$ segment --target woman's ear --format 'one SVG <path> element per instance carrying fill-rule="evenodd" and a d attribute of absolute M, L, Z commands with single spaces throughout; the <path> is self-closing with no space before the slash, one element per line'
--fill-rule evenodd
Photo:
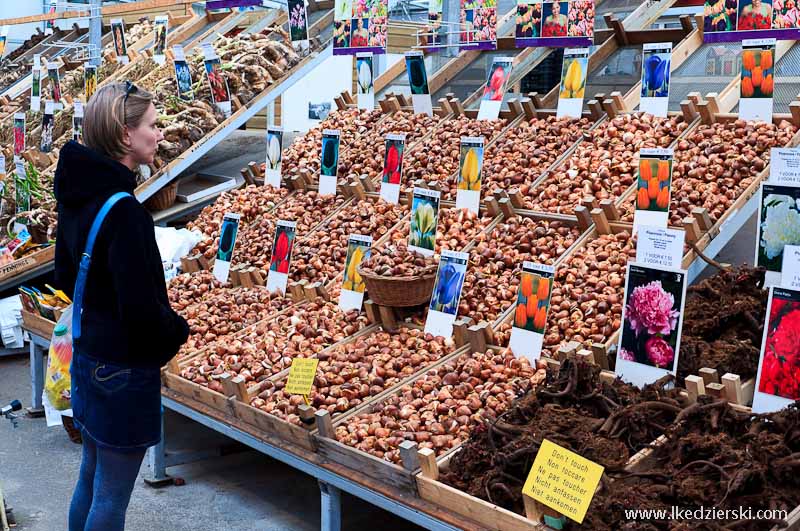
<path fill-rule="evenodd" d="M 123 125 L 123 133 L 122 140 L 123 144 L 130 148 L 131 145 L 131 140 L 130 131 L 127 125 Z"/>

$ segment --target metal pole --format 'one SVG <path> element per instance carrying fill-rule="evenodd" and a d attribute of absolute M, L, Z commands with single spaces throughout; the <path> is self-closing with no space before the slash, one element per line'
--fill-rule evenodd
<path fill-rule="evenodd" d="M 330 484 L 320 480 L 319 485 L 321 496 L 321 531 L 341 531 L 341 490 Z"/>
<path fill-rule="evenodd" d="M 460 50 L 458 45 L 459 39 L 460 21 L 460 4 L 459 0 L 443 0 L 443 17 L 444 25 L 448 28 L 446 34 L 446 43 L 447 47 L 443 51 L 442 55 L 450 57 L 454 57 L 458 55 Z M 450 30 L 452 24 L 456 24 L 456 31 Z"/>
<path fill-rule="evenodd" d="M 92 0 L 90 11 L 90 26 L 89 31 L 90 35 L 89 46 L 89 64 L 99 67 L 101 63 L 102 37 L 102 0 Z"/>

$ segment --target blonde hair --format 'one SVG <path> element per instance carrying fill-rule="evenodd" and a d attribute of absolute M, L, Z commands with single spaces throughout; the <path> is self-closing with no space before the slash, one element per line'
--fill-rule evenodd
<path fill-rule="evenodd" d="M 118 161 L 128 153 L 129 149 L 124 142 L 124 126 L 134 129 L 140 126 L 143 118 L 152 102 L 153 98 L 149 92 L 134 86 L 126 98 L 127 83 L 111 83 L 102 87 L 93 94 L 88 103 L 84 112 L 83 135 L 83 141 L 86 146 Z"/>

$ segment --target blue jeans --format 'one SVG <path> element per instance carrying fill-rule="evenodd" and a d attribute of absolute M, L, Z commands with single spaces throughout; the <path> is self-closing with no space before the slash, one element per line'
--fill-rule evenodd
<path fill-rule="evenodd" d="M 146 450 L 120 451 L 97 446 L 84 430 L 83 435 L 83 451 L 79 477 L 72 499 L 69 515 L 69 531 L 124 531 L 125 515 L 136 479 Z"/>

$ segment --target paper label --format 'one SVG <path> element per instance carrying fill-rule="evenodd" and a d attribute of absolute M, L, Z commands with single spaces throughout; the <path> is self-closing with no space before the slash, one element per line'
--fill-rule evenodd
<path fill-rule="evenodd" d="M 800 186 L 781 186 L 770 184 L 762 184 L 759 194 L 759 213 L 756 235 L 756 247 L 755 262 L 756 266 L 766 268 L 766 286 L 776 286 L 781 285 L 781 269 L 785 244 L 800 244 L 800 209 Z"/>
<path fill-rule="evenodd" d="M 297 358 L 293 358 L 289 374 L 285 388 L 286 393 L 308 396 L 311 392 L 314 382 L 319 359 Z"/>
<path fill-rule="evenodd" d="M 477 214 L 479 213 L 480 199 L 480 193 L 482 182 L 482 169 L 484 157 L 484 137 L 461 137 L 459 171 L 457 179 L 457 187 L 456 208 L 469 210 Z"/>
<path fill-rule="evenodd" d="M 127 54 L 127 45 L 125 37 L 124 21 L 121 19 L 112 19 L 110 20 L 116 59 L 118 63 L 127 64 L 129 60 Z"/>
<path fill-rule="evenodd" d="M 385 148 L 383 169 L 381 187 L 380 192 L 381 198 L 390 203 L 395 204 L 399 202 L 400 185 L 402 180 L 403 164 L 405 149 L 406 134 L 387 134 L 385 142 Z"/>
<path fill-rule="evenodd" d="M 800 245 L 786 245 L 784 248 L 782 270 L 781 287 L 788 289 L 800 290 Z"/>
<path fill-rule="evenodd" d="M 278 291 L 283 294 L 285 294 L 288 281 L 292 252 L 296 236 L 296 222 L 292 221 L 279 220 L 276 225 L 276 230 L 273 242 L 267 281 L 267 289 L 271 292 Z"/>
<path fill-rule="evenodd" d="M 557 113 L 557 118 L 566 117 L 580 118 L 582 114 L 583 102 L 588 70 L 589 47 L 579 49 L 568 49 L 564 52 L 561 75 Z"/>
<path fill-rule="evenodd" d="M 275 188 L 281 188 L 282 153 L 282 147 L 283 133 L 282 129 L 276 128 L 268 128 L 266 138 L 266 155 L 265 178 L 265 185 L 269 185 Z"/>
<path fill-rule="evenodd" d="M 589 506 L 594 496 L 604 470 L 604 467 L 550 441 L 544 438 L 537 454 L 524 486 L 522 493 L 555 510 L 580 524 L 584 519 Z"/>
<path fill-rule="evenodd" d="M 21 155 L 25 150 L 26 132 L 26 117 L 25 113 L 15 113 L 13 120 L 14 151 L 15 158 Z"/>
<path fill-rule="evenodd" d="M 322 145 L 320 165 L 319 195 L 336 195 L 339 156 L 340 148 L 340 134 L 338 130 L 324 130 L 322 137 Z"/>
<path fill-rule="evenodd" d="M 167 46 L 167 37 L 169 21 L 169 16 L 155 16 L 154 33 L 153 59 L 157 64 L 162 65 L 165 63 L 166 58 L 165 54 Z"/>
<path fill-rule="evenodd" d="M 345 311 L 354 309 L 360 310 L 362 306 L 365 289 L 365 285 L 363 279 L 357 270 L 360 264 L 365 260 L 369 259 L 371 253 L 372 237 L 354 234 L 349 236 L 342 287 L 339 303 L 339 308 Z"/>
<path fill-rule="evenodd" d="M 374 109 L 374 74 L 373 53 L 356 53 L 356 80 L 357 90 L 358 108 L 363 109 L 370 110 Z"/>
<path fill-rule="evenodd" d="M 666 148 L 645 148 L 640 151 L 637 180 L 636 208 L 634 220 L 633 233 L 637 233 L 639 227 L 645 225 L 667 227 L 669 219 L 669 209 L 670 205 L 673 157 L 673 150 Z"/>
<path fill-rule="evenodd" d="M 524 357 L 533 363 L 539 358 L 542 350 L 547 317 L 550 309 L 550 300 L 555 270 L 554 266 L 535 263 L 524 261 L 513 314 L 513 324 L 509 346 L 514 354 L 519 357 Z"/>
<path fill-rule="evenodd" d="M 434 255 L 439 214 L 440 196 L 439 191 L 415 187 L 413 193 L 409 241 L 408 249 L 426 256 Z"/>
<path fill-rule="evenodd" d="M 222 67 L 219 57 L 207 58 L 204 63 L 213 103 L 228 117 L 231 112 L 231 99 L 228 84 L 222 71 Z"/>
<path fill-rule="evenodd" d="M 220 231 L 219 246 L 213 272 L 216 279 L 223 283 L 228 282 L 228 276 L 238 234 L 240 219 L 240 215 L 235 213 L 227 213 L 224 216 Z"/>
<path fill-rule="evenodd" d="M 435 336 L 451 337 L 453 332 L 453 325 L 457 316 L 459 303 L 468 264 L 469 254 L 462 252 L 444 250 L 441 256 L 425 326 L 425 333 L 429 333 Z"/>
<path fill-rule="evenodd" d="M 184 101 L 191 101 L 194 99 L 192 87 L 192 81 L 191 72 L 187 63 L 183 47 L 179 45 L 173 46 L 174 62 L 177 89 L 179 98 Z"/>
<path fill-rule="evenodd" d="M 407 52 L 405 55 L 409 86 L 411 91 L 413 108 L 415 113 L 432 116 L 432 104 L 428 82 L 426 68 L 422 52 Z"/>
<path fill-rule="evenodd" d="M 800 149 L 796 148 L 772 148 L 770 159 L 770 174 L 768 182 L 771 184 L 782 185 L 800 185 Z"/>
<path fill-rule="evenodd" d="M 496 120 L 499 116 L 507 86 L 513 67 L 513 58 L 509 57 L 494 58 L 488 75 L 478 113 L 477 120 Z"/>
<path fill-rule="evenodd" d="M 683 250 L 685 239 L 685 232 L 680 230 L 644 225 L 639 227 L 636 253 L 636 261 L 643 264 L 659 267 L 666 267 L 679 269 L 682 265 Z"/>
<path fill-rule="evenodd" d="M 774 84 L 774 68 L 776 60 L 776 39 L 742 40 L 742 60 L 740 90 L 739 117 L 743 120 L 758 120 L 772 123 Z"/>
<path fill-rule="evenodd" d="M 84 85 L 85 99 L 87 103 L 96 90 L 97 86 L 97 70 L 96 66 L 86 64 L 84 71 Z"/>
<path fill-rule="evenodd" d="M 664 43 L 647 43 L 643 45 L 643 55 L 641 81 L 640 110 L 658 117 L 666 117 L 668 110 L 672 47 L 671 41 Z"/>

